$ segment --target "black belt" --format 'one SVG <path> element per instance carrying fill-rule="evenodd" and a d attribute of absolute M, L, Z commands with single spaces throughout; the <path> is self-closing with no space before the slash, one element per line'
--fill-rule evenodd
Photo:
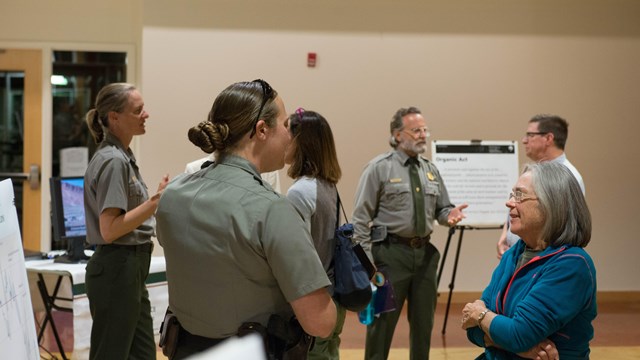
<path fill-rule="evenodd" d="M 106 249 L 104 248 L 113 249 L 123 249 L 131 251 L 151 254 L 153 251 L 153 247 L 154 247 L 152 242 L 136 245 L 107 244 L 99 245 L 96 247 Z"/>
<path fill-rule="evenodd" d="M 178 338 L 178 347 L 184 347 L 201 351 L 214 346 L 227 339 L 228 338 L 210 338 L 192 334 L 185 329 L 181 325 L 180 327 Z"/>
<path fill-rule="evenodd" d="M 401 244 L 415 249 L 420 248 L 424 246 L 428 243 L 430 239 L 430 235 L 423 237 L 414 237 L 408 238 L 389 233 L 387 237 L 388 241 L 393 244 Z"/>

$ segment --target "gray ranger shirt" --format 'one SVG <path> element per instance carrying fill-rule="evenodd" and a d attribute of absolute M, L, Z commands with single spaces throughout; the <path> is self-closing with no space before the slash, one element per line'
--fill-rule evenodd
<path fill-rule="evenodd" d="M 413 202 L 409 174 L 408 155 L 399 149 L 378 156 L 368 163 L 360 179 L 355 199 L 355 206 L 353 215 L 354 233 L 354 241 L 360 242 L 365 250 L 371 258 L 371 245 L 370 226 L 386 226 L 388 232 L 404 237 L 413 237 L 417 236 L 414 225 Z M 435 165 L 418 155 L 420 169 L 419 174 L 424 189 L 426 221 L 426 233 L 421 236 L 429 235 L 432 231 L 434 219 L 442 225 L 448 225 L 447 220 L 449 213 L 455 206 L 451 203 L 444 183 Z"/>

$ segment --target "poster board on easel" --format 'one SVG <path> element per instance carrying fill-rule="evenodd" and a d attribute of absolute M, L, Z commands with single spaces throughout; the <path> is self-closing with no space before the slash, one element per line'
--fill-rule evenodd
<path fill-rule="evenodd" d="M 8 179 L 0 182 L 0 317 L 0 349 L 2 349 L 2 357 L 9 359 L 26 359 L 35 360 L 40 358 L 33 312 L 18 220 L 14 197 L 12 181 Z"/>
<path fill-rule="evenodd" d="M 479 140 L 455 141 L 438 140 L 432 142 L 432 161 L 437 167 L 444 181 L 451 201 L 457 205 L 466 203 L 470 206 L 464 210 L 466 218 L 457 225 L 464 226 L 491 227 L 503 225 L 507 215 L 505 204 L 512 189 L 518 178 L 519 172 L 517 145 L 517 141 L 483 141 Z"/>

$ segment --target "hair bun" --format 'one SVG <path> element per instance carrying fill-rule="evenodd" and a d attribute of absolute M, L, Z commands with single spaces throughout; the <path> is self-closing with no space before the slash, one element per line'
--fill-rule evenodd
<path fill-rule="evenodd" d="M 224 123 L 213 123 L 207 120 L 201 122 L 197 125 L 189 129 L 188 133 L 188 137 L 191 142 L 202 149 L 205 153 L 211 153 L 217 150 L 223 150 L 225 147 L 225 140 L 227 139 L 229 132 L 229 127 Z"/>
<path fill-rule="evenodd" d="M 219 139 L 220 143 L 224 143 L 227 139 L 229 135 L 229 128 L 227 124 L 225 123 L 215 123 L 211 125 L 213 125 L 217 131 L 217 135 L 221 138 Z"/>

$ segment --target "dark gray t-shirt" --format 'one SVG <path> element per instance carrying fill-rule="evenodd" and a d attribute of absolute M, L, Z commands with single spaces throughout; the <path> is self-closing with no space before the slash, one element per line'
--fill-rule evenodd
<path fill-rule="evenodd" d="M 333 282 L 333 272 L 332 263 L 335 250 L 335 235 L 337 208 L 337 191 L 335 186 L 327 181 L 322 179 L 307 177 L 298 178 L 287 192 L 287 197 L 302 216 L 311 234 L 315 248 L 326 272 Z"/>
<path fill-rule="evenodd" d="M 544 250 L 534 250 L 530 248 L 525 246 L 525 249 L 518 259 L 516 269 L 518 269 L 527 263 L 536 256 Z"/>

